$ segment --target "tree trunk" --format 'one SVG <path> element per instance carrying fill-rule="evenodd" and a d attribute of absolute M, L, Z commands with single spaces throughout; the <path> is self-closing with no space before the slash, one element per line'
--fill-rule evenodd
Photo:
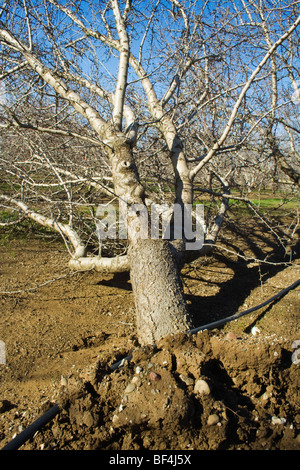
<path fill-rule="evenodd" d="M 184 296 L 182 285 L 177 264 L 173 255 L 168 241 L 164 240 L 140 239 L 131 247 L 129 252 L 131 268 L 130 273 L 135 302 L 136 312 L 136 323 L 138 339 L 141 345 L 154 344 L 160 339 L 170 334 L 182 331 L 188 331 L 192 326 Z"/>
<path fill-rule="evenodd" d="M 150 235 L 150 217 L 147 222 L 143 222 L 142 212 L 149 213 L 145 203 L 144 188 L 140 182 L 131 147 L 122 140 L 115 139 L 111 144 L 110 158 L 115 192 L 125 204 L 122 208 L 124 220 L 127 220 L 127 227 L 129 246 L 129 261 L 132 286 L 136 309 L 136 323 L 138 339 L 141 345 L 154 344 L 160 339 L 172 333 L 189 330 L 192 326 L 188 313 L 178 267 L 171 246 L 167 240 L 146 238 Z M 139 205 L 142 210 L 129 210 L 135 205 Z M 142 225 L 145 229 L 142 236 L 141 232 Z"/>

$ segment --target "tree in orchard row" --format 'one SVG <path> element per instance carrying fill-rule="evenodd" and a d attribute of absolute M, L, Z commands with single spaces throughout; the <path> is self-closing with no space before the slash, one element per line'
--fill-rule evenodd
<path fill-rule="evenodd" d="M 299 104 L 297 97 L 298 31 L 300 20 L 297 2 L 270 1 L 254 2 L 250 1 L 220 2 L 163 0 L 102 1 L 8 0 L 3 2 L 0 11 L 1 78 L 1 131 L 2 207 L 61 233 L 70 252 L 72 269 L 85 270 L 92 269 L 113 273 L 129 271 L 135 300 L 137 334 L 141 344 L 153 343 L 170 333 L 189 330 L 192 326 L 180 278 L 180 270 L 185 264 L 209 252 L 215 244 L 230 200 L 229 183 L 237 173 L 247 178 L 252 167 L 261 175 L 277 161 L 292 181 L 297 182 L 297 140 L 299 133 L 292 115 Z M 181 237 L 176 237 L 174 214 L 169 239 L 151 239 L 151 209 L 154 203 L 182 208 L 182 213 L 196 201 L 196 188 L 211 191 L 208 181 L 218 182 L 220 201 L 218 209 L 205 228 L 204 244 L 193 249 L 183 227 Z M 123 202 L 119 206 L 127 226 L 126 252 L 113 257 L 103 256 L 103 240 L 99 240 L 98 253 L 91 253 L 89 249 L 97 226 L 97 206 L 112 200 Z M 280 143 L 288 136 L 294 157 L 288 160 Z M 146 213 L 148 235 L 141 238 L 141 221 Z"/>

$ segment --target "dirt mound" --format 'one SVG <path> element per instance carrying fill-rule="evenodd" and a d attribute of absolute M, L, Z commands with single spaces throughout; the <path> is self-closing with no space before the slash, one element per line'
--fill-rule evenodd
<path fill-rule="evenodd" d="M 106 368 L 99 362 L 77 374 L 70 375 L 61 386 L 55 400 L 65 408 L 55 420 L 36 436 L 26 448 L 65 449 L 153 450 L 174 449 L 188 450 L 241 449 L 296 449 L 300 449 L 299 377 L 297 365 L 293 363 L 289 345 L 275 336 L 266 338 L 246 335 L 237 336 L 232 333 L 220 334 L 204 331 L 193 337 L 178 335 L 167 337 L 155 349 L 147 348 L 134 350 L 131 360 L 114 371 Z"/>
<path fill-rule="evenodd" d="M 15 245 L 2 250 L 1 281 L 6 293 L 2 295 L 1 339 L 6 343 L 7 363 L 1 365 L 0 396 L 0 440 L 1 448 L 29 425 L 55 402 L 61 405 L 61 412 L 21 448 L 27 450 L 73 450 L 87 449 L 110 450 L 174 450 L 260 449 L 300 450 L 299 354 L 294 347 L 299 338 L 299 288 L 261 310 L 215 330 L 206 330 L 195 335 L 181 334 L 167 337 L 155 347 L 139 348 L 135 333 L 133 299 L 128 277 L 100 277 L 94 272 L 59 278 L 62 273 L 61 264 L 54 255 L 62 254 L 62 250 L 39 243 L 27 247 Z M 195 313 L 206 300 L 211 309 L 205 309 L 201 324 L 259 304 L 299 278 L 299 265 L 286 268 L 260 282 L 260 272 L 254 267 L 239 271 L 212 257 L 208 266 L 202 261 L 184 273 L 185 289 Z M 55 276 L 59 279 L 40 288 L 26 291 L 29 286 L 41 284 Z M 122 366 L 114 367 L 124 358 Z"/>

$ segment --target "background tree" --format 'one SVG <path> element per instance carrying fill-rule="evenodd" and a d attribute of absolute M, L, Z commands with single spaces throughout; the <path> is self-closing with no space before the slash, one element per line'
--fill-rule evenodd
<path fill-rule="evenodd" d="M 1 122 L 2 153 L 1 160 L 2 186 L 1 202 L 5 209 L 12 211 L 14 219 L 2 223 L 15 223 L 25 216 L 58 232 L 64 239 L 71 256 L 70 266 L 74 269 L 96 269 L 103 272 L 130 271 L 136 307 L 138 337 L 142 344 L 155 342 L 166 334 L 189 329 L 192 325 L 182 288 L 180 270 L 184 264 L 209 252 L 215 245 L 230 199 L 230 185 L 255 186 L 279 168 L 297 183 L 298 130 L 294 118 L 298 101 L 298 50 L 299 2 L 267 1 L 205 2 L 168 0 L 146 1 L 83 1 L 75 2 L 10 0 L 3 2 L 0 13 L 2 103 Z M 177 203 L 183 210 L 197 200 L 200 192 L 207 192 L 218 198 L 217 208 L 206 221 L 205 243 L 200 249 L 186 250 L 189 240 L 183 236 L 172 240 L 143 238 L 138 230 L 145 214 L 149 214 L 153 203 Z M 97 234 L 97 205 L 119 200 L 128 229 L 128 239 L 115 242 L 114 257 Z"/>

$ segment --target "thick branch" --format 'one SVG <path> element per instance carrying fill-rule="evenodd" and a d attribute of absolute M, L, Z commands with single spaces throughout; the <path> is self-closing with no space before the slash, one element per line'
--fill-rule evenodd
<path fill-rule="evenodd" d="M 31 52 L 9 32 L 1 28 L 0 32 L 0 36 L 12 47 L 18 50 L 25 58 L 33 70 L 37 72 L 40 77 L 54 89 L 60 96 L 68 101 L 74 108 L 78 112 L 87 119 L 92 127 L 102 139 L 112 134 L 112 130 L 108 123 L 101 117 L 97 111 L 96 111 L 83 100 L 80 97 L 77 93 L 67 87 L 63 80 L 47 67 Z"/>
<path fill-rule="evenodd" d="M 74 258 L 84 256 L 86 250 L 84 245 L 79 236 L 69 225 L 58 222 L 53 219 L 36 212 L 31 209 L 22 201 L 11 198 L 5 195 L 0 195 L 0 199 L 3 199 L 8 202 L 16 206 L 22 210 L 26 216 L 30 218 L 42 226 L 50 228 L 54 230 L 67 238 L 72 245 L 75 251 Z"/>
<path fill-rule="evenodd" d="M 113 121 L 115 125 L 118 130 L 122 130 L 122 121 L 126 87 L 127 81 L 128 68 L 129 60 L 129 40 L 127 32 L 125 23 L 120 13 L 119 6 L 117 0 L 112 0 L 112 6 L 116 22 L 117 29 L 120 41 L 120 54 L 118 75 L 114 99 Z"/>
<path fill-rule="evenodd" d="M 93 93 L 97 94 L 100 97 L 105 100 L 113 106 L 115 102 L 115 95 L 105 90 L 100 86 L 93 83 L 87 79 L 76 75 L 74 73 L 64 72 L 64 76 L 70 80 L 75 82 L 85 87 Z M 133 111 L 127 103 L 123 103 L 123 114 L 125 118 L 126 122 L 127 128 L 125 132 L 126 138 L 126 142 L 134 145 L 136 141 L 138 128 L 135 115 Z"/>
<path fill-rule="evenodd" d="M 112 258 L 100 257 L 83 257 L 75 259 L 71 259 L 69 263 L 69 267 L 74 270 L 81 271 L 93 270 L 104 273 L 111 273 L 130 272 L 130 265 L 128 255 L 118 256 Z"/>

